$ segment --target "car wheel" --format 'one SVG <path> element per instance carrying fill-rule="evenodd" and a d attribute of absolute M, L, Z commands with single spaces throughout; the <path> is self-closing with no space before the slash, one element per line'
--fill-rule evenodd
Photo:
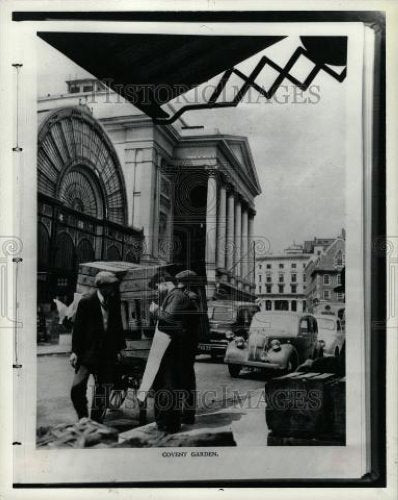
<path fill-rule="evenodd" d="M 241 370 L 241 366 L 236 364 L 228 364 L 228 369 L 231 376 L 231 377 L 235 378 L 238 377 Z"/>

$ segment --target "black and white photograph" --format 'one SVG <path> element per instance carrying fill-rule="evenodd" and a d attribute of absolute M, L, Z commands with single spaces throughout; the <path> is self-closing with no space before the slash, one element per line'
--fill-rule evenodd
<path fill-rule="evenodd" d="M 372 242 L 370 203 L 375 156 L 374 99 L 380 80 L 380 28 L 365 22 L 284 22 L 275 18 L 270 22 L 153 22 L 41 16 L 31 18 L 24 12 L 14 15 L 16 47 L 12 56 L 13 105 L 13 160 L 23 172 L 16 196 L 23 200 L 16 216 L 22 243 L 12 254 L 18 315 L 14 324 L 14 405 L 15 483 L 25 484 L 144 483 L 170 481 L 361 478 L 368 472 L 370 461 L 370 361 L 370 259 L 367 246 L 383 253 L 383 241 Z"/>
<path fill-rule="evenodd" d="M 141 447 L 164 446 L 345 445 L 345 192 L 346 155 L 342 147 L 346 133 L 347 36 L 270 36 L 215 36 L 90 33 L 40 33 L 37 45 L 41 66 L 38 72 L 38 328 L 37 445 L 41 447 L 124 446 Z M 125 78 L 129 71 L 138 76 L 129 83 Z M 101 58 L 95 56 L 95 48 L 101 47 Z M 183 63 L 191 53 L 191 64 Z"/>

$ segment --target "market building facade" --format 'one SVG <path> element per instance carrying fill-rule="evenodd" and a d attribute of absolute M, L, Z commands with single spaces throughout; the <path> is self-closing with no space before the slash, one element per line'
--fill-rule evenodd
<path fill-rule="evenodd" d="M 39 302 L 49 302 L 56 296 L 70 296 L 75 288 L 78 264 L 91 261 L 126 261 L 136 265 L 180 264 L 190 268 L 206 278 L 207 299 L 255 300 L 253 243 L 254 199 L 261 191 L 247 139 L 189 126 L 182 120 L 175 124 L 165 126 L 155 125 L 151 119 L 107 90 L 99 89 L 94 80 L 68 81 L 68 91 L 62 95 L 39 98 L 38 171 L 38 281 Z"/>

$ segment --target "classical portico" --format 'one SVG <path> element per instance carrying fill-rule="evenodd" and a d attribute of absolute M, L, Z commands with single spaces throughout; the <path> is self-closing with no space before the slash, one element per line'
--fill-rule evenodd
<path fill-rule="evenodd" d="M 208 283 L 208 297 L 228 298 L 237 296 L 238 299 L 251 299 L 250 295 L 254 294 L 254 265 L 252 239 L 253 222 L 255 214 L 252 204 L 247 200 L 231 185 L 227 183 L 222 173 L 212 170 L 208 176 L 208 200 L 206 216 L 207 229 L 206 234 L 206 267 Z M 216 203 L 212 198 L 215 192 Z"/>
<path fill-rule="evenodd" d="M 177 154 L 182 160 L 176 159 L 175 165 L 183 165 L 186 171 L 192 170 L 192 177 L 199 175 L 205 185 L 206 196 L 205 217 L 205 269 L 207 281 L 207 299 L 253 300 L 255 296 L 253 239 L 253 225 L 255 214 L 254 197 L 260 193 L 260 189 L 246 138 L 230 137 L 221 139 L 210 136 L 195 138 L 187 138 L 184 146 L 178 149 Z M 204 157 L 203 152 L 208 153 Z"/>

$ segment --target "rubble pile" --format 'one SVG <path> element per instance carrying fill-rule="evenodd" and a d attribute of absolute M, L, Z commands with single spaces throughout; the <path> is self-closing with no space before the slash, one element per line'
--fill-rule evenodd
<path fill-rule="evenodd" d="M 188 432 L 183 432 L 175 434 L 164 434 L 155 430 L 151 433 L 147 433 L 146 435 L 137 435 L 131 437 L 111 446 L 113 448 L 148 448 L 177 447 L 197 447 L 232 446 L 236 446 L 236 443 L 233 438 L 232 432 L 205 432 L 193 435 Z"/>
<path fill-rule="evenodd" d="M 37 431 L 37 447 L 41 448 L 45 447 L 50 448 L 74 448 L 97 447 L 106 447 L 118 441 L 118 431 L 115 429 L 96 422 L 88 418 L 83 418 L 74 424 L 59 424 L 55 426 L 47 427 L 40 427 Z"/>

